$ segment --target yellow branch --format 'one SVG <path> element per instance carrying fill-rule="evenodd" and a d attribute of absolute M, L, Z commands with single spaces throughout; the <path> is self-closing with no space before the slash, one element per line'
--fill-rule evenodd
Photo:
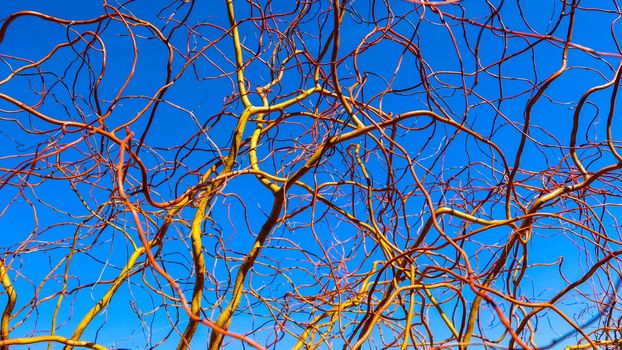
<path fill-rule="evenodd" d="M 0 330 L 0 340 L 4 341 L 8 339 L 9 333 L 9 324 L 12 312 L 15 306 L 17 295 L 15 290 L 9 277 L 5 266 L 4 261 L 0 261 L 0 281 L 8 297 L 7 303 L 4 309 L 2 316 Z M 5 350 L 9 348 L 0 341 L 0 349 Z"/>

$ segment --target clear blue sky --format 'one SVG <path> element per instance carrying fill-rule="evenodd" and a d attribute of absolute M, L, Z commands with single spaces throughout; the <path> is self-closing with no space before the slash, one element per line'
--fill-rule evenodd
<path fill-rule="evenodd" d="M 545 80 L 560 67 L 569 19 L 558 1 L 494 2 L 499 16 L 482 0 L 438 7 L 442 14 L 408 1 L 390 1 L 391 15 L 381 2 L 351 1 L 342 25 L 338 72 L 343 93 L 352 87 L 356 99 L 393 115 L 420 109 L 446 115 L 497 144 L 512 167 L 529 103 Z M 113 169 L 119 153 L 115 144 L 93 136 L 64 151 L 57 161 L 66 165 L 76 161 L 85 170 L 95 165 L 97 175 L 78 182 L 48 179 L 46 175 L 60 176 L 62 170 L 40 161 L 33 171 L 41 176 L 12 175 L 12 170 L 29 164 L 36 153 L 79 141 L 80 133 L 63 132 L 0 98 L 0 256 L 10 263 L 10 275 L 19 294 L 17 309 L 24 308 L 12 322 L 12 337 L 49 334 L 57 296 L 30 310 L 29 302 L 58 292 L 74 234 L 79 233 L 78 249 L 69 268 L 68 291 L 61 306 L 57 334 L 70 336 L 77 323 L 107 289 L 98 283 L 116 277 L 132 250 L 122 231 L 136 239 L 135 225 L 128 213 L 102 207 L 99 218 L 91 218 L 82 201 L 94 208 L 116 198 Z M 175 79 L 149 123 L 152 108 L 130 125 L 137 141 L 144 136 L 140 157 L 153 176 L 148 180 L 156 200 L 170 200 L 195 184 L 230 144 L 231 131 L 243 109 L 239 100 L 228 104 L 236 91 L 232 40 L 222 29 L 229 28 L 224 0 L 191 2 L 135 1 L 122 5 L 110 2 L 121 12 L 148 21 L 160 30 L 175 50 L 171 67 Z M 166 82 L 167 46 L 144 26 L 131 27 L 133 38 L 120 20 L 68 26 L 25 15 L 11 23 L 0 45 L 0 81 L 24 64 L 41 59 L 56 45 L 84 36 L 74 46 L 62 48 L 38 69 L 30 69 L 0 85 L 0 91 L 54 118 L 92 122 L 111 108 L 104 123 L 109 131 L 133 118 Z M 568 154 L 574 113 L 585 91 L 612 79 L 621 56 L 616 44 L 618 10 L 609 2 L 579 1 L 566 69 L 531 109 L 531 127 L 518 174 L 513 216 L 524 214 L 521 209 L 555 187 L 577 184 L 577 171 Z M 357 279 L 356 270 L 366 271 L 383 255 L 374 242 L 336 212 L 320 203 L 301 211 L 273 230 L 247 286 L 281 306 L 295 281 L 309 297 L 337 288 L 339 278 Z M 485 219 L 505 219 L 504 192 L 507 178 L 499 152 L 442 122 L 428 128 L 429 117 L 415 117 L 402 122 L 391 138 L 404 148 L 436 206 L 451 207 Z M 374 188 L 384 188 L 387 182 L 406 197 L 374 198 L 377 219 L 396 245 L 407 249 L 431 213 L 399 150 L 390 162 L 369 135 L 346 142 L 325 157 L 321 166 L 301 179 L 311 185 L 351 178 L 365 184 L 361 169 L 352 159 L 353 145 L 359 145 Z M 273 198 L 252 174 L 232 178 L 210 206 L 211 220 L 203 225 L 207 274 L 203 316 L 214 319 L 219 314 L 210 307 L 223 297 L 213 284 L 228 284 L 270 211 Z M 145 286 L 157 283 L 150 271 L 143 278 L 139 272 L 120 288 L 109 307 L 89 327 L 82 337 L 108 346 L 136 349 L 153 346 L 166 337 L 162 348 L 173 348 L 180 335 L 167 335 L 180 312 L 179 329 L 188 321 L 180 310 L 161 308 L 161 297 Z M 527 244 L 530 267 L 518 294 L 533 301 L 545 301 L 584 273 L 602 256 L 601 243 L 588 232 L 561 220 L 541 218 L 535 223 L 533 237 Z M 288 121 L 265 135 L 257 152 L 264 170 L 276 176 L 289 176 L 299 168 L 322 136 L 349 130 L 339 123 L 320 122 L 298 113 L 316 108 L 319 114 L 346 121 L 348 117 L 337 100 L 313 96 L 286 110 Z M 282 62 L 292 52 L 283 48 L 273 56 L 279 39 L 251 20 L 270 7 L 253 7 L 241 1 L 234 3 L 245 50 L 247 84 L 253 90 L 271 81 L 270 59 Z M 616 161 L 606 147 L 606 124 L 612 88 L 591 95 L 581 112 L 578 134 L 579 157 L 590 173 Z M 541 211 L 559 213 L 613 237 L 605 249 L 619 250 L 618 189 L 597 180 L 589 203 L 596 211 L 585 214 L 570 196 Z M 29 10 L 69 20 L 88 20 L 106 13 L 101 1 L 7 1 L 0 9 L 0 25 L 14 12 Z M 265 326 L 254 338 L 263 344 L 282 336 L 277 349 L 290 347 L 296 338 L 278 331 L 270 310 L 251 293 L 246 295 L 230 329 L 242 333 Z M 163 249 L 167 271 L 181 280 L 192 276 L 188 225 L 195 211 L 188 207 L 172 226 Z M 603 285 L 600 273 L 556 304 L 580 325 L 599 314 L 589 295 L 615 291 L 620 285 Z M 317 57 L 333 26 L 328 3 L 314 4 L 293 43 Z M 486 230 L 463 244 L 476 271 L 486 271 L 511 232 L 505 227 Z M 283 83 L 271 89 L 270 103 L 277 103 L 313 85 L 311 65 L 300 55 L 300 65 L 287 63 Z M 319 193 L 367 223 L 366 188 L 325 187 Z M 551 312 L 539 320 L 535 342 L 542 346 L 569 330 L 565 322 Z M 270 11 L 284 15 L 263 25 L 283 31 L 295 18 L 293 2 L 273 3 Z M 285 210 L 290 213 L 310 203 L 309 192 L 293 186 Z M 428 306 L 425 315 L 439 340 L 450 335 L 434 308 Z M 503 327 L 488 309 L 481 321 L 490 338 L 501 334 Z M 449 255 L 455 254 L 433 229 L 424 242 Z M 451 265 L 448 261 L 433 255 L 417 256 L 418 267 Z M 444 221 L 446 232 L 451 238 L 463 234 L 463 220 Z M 145 205 L 151 220 L 150 232 L 163 221 L 164 211 Z M 210 332 L 200 325 L 192 346 L 204 348 Z M 315 315 L 307 305 L 291 317 L 304 323 Z M 462 313 L 455 298 L 443 304 L 457 321 Z M 95 101 L 93 86 L 104 62 L 101 44 L 106 50 L 105 68 Z M 95 30 L 102 41 L 89 48 L 87 62 L 81 55 Z M 249 169 L 248 151 L 242 153 L 234 169 Z M 497 185 L 500 190 L 479 208 L 472 207 Z M 133 75 L 117 102 L 111 104 L 130 73 L 136 59 Z M 437 299 L 451 298 L 451 291 L 435 290 Z M 618 119 L 614 118 L 613 139 L 621 137 Z M 202 54 L 190 67 L 183 64 L 203 48 Z M 492 286 L 504 292 L 507 275 Z M 621 266 L 617 260 L 602 270 L 610 273 Z M 462 286 L 468 303 L 475 297 L 468 287 Z M 138 188 L 138 179 L 129 179 L 126 190 Z M 371 132 L 389 148 L 386 134 Z M 360 45 L 366 49 L 356 57 L 350 54 Z M 619 170 L 609 180 L 618 187 Z M 366 83 L 355 86 L 357 71 Z M 46 276 L 53 266 L 60 266 L 52 278 Z M 332 346 L 341 348 L 344 341 L 336 337 Z M 577 343 L 573 335 L 559 344 Z M 134 194 L 132 200 L 145 202 L 142 194 Z M 182 27 L 176 26 L 193 5 Z M 128 175 L 138 178 L 140 173 L 133 167 Z M 137 41 L 138 55 L 134 56 L 132 38 Z M 251 102 L 261 104 L 260 97 L 253 93 Z M 324 289 L 315 284 L 316 277 L 325 282 Z M 90 152 L 102 155 L 98 165 Z M 232 342 L 229 348 L 242 348 L 241 342 Z M 330 52 L 323 62 L 327 75 Z M 504 312 L 509 305 L 496 298 Z M 250 137 L 255 122 L 242 136 Z M 457 17 L 469 18 L 473 23 L 460 22 Z M 427 76 L 428 95 L 421 80 Z M 274 275 L 274 265 L 285 272 Z M 398 43 L 397 33 L 409 44 Z M 115 225 L 103 225 L 109 216 Z M 446 277 L 426 279 L 429 284 Z M 379 329 L 371 337 L 379 342 Z M 83 197 L 73 194 L 72 184 Z M 183 285 L 190 296 L 191 284 Z M 393 32 L 382 30 L 389 23 Z M 41 251 L 39 245 L 55 248 Z M 510 260 L 520 258 L 520 250 Z"/>

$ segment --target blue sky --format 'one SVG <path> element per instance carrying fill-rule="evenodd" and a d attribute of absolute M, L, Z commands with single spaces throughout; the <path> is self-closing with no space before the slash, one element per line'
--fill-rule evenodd
<path fill-rule="evenodd" d="M 531 113 L 531 126 L 520 165 L 510 215 L 520 217 L 535 200 L 557 186 L 577 184 L 579 175 L 569 156 L 573 117 L 579 101 L 589 88 L 612 80 L 621 55 L 615 45 L 618 12 L 611 3 L 578 1 L 567 70 L 549 86 L 530 111 L 527 107 L 545 80 L 559 68 L 570 16 L 561 14 L 562 2 L 495 2 L 498 15 L 483 1 L 425 8 L 409 1 L 384 2 L 349 1 L 342 25 L 337 69 L 342 92 L 360 101 L 358 114 L 366 125 L 382 121 L 372 107 L 394 116 L 414 110 L 429 110 L 452 118 L 495 144 L 512 168 L 526 114 Z M 168 47 L 150 28 L 138 25 L 128 28 L 117 19 L 70 27 L 26 15 L 11 23 L 0 45 L 0 81 L 30 60 L 39 60 L 58 44 L 76 39 L 75 45 L 62 48 L 38 69 L 29 69 L 0 85 L 0 92 L 21 101 L 54 118 L 94 123 L 104 113 L 106 130 L 112 130 L 135 117 L 147 105 L 147 111 L 128 126 L 135 134 L 132 146 L 149 170 L 148 183 L 156 201 L 171 200 L 199 182 L 202 174 L 227 153 L 235 125 L 244 108 L 236 94 L 234 51 L 224 2 L 110 2 L 122 13 L 143 19 L 159 29 L 174 49 L 170 68 L 175 79 L 155 109 L 151 99 L 167 81 Z M 0 229 L 0 256 L 10 263 L 10 276 L 19 293 L 18 308 L 25 308 L 13 320 L 12 337 L 48 334 L 66 266 L 69 272 L 67 294 L 61 304 L 57 333 L 69 337 L 80 319 L 106 291 L 106 281 L 115 278 L 133 250 L 129 236 L 138 244 L 135 222 L 121 204 L 109 204 L 119 197 L 114 187 L 119 148 L 112 141 L 75 130 L 62 130 L 23 111 L 5 99 L 0 99 Z M 431 212 L 411 173 L 415 173 L 437 207 L 451 207 L 485 219 L 506 219 L 504 203 L 508 174 L 498 150 L 451 126 L 422 115 L 337 145 L 302 180 L 340 209 L 370 224 L 366 177 L 353 152 L 357 144 L 374 193 L 372 201 L 374 217 L 391 242 L 405 250 L 415 241 Z M 318 316 L 329 303 L 295 301 L 289 294 L 298 293 L 309 298 L 328 295 L 348 282 L 358 286 L 375 261 L 387 259 L 369 233 L 298 186 L 291 187 L 282 215 L 291 215 L 273 229 L 256 264 L 231 330 L 242 333 L 258 330 L 251 337 L 276 349 L 291 347 L 296 338 L 279 327 L 302 333 L 302 324 Z M 572 194 L 540 210 L 575 220 L 612 238 L 607 244 L 588 230 L 556 218 L 538 218 L 526 248 L 530 265 L 517 294 L 525 300 L 544 302 L 585 273 L 606 252 L 620 250 L 618 170 L 606 182 L 594 181 L 585 206 Z M 269 91 L 269 104 L 281 102 L 314 85 L 312 62 L 302 54 L 284 64 L 295 48 L 314 58 L 319 56 L 334 26 L 329 2 L 314 3 L 290 43 L 275 35 L 296 20 L 295 3 L 261 2 L 261 7 L 235 1 L 251 102 L 262 104 L 255 90 L 275 77 L 272 61 L 284 66 L 283 81 Z M 270 211 L 274 197 L 251 174 L 232 176 L 209 204 L 209 219 L 202 225 L 207 274 L 202 317 L 216 319 L 234 276 Z M 136 349 L 159 345 L 171 349 L 179 340 L 170 323 L 183 330 L 188 319 L 177 306 L 163 307 L 162 297 L 148 286 L 166 282 L 149 269 L 137 272 L 119 290 L 106 310 L 90 325 L 82 337 L 108 346 Z M 316 94 L 282 111 L 266 115 L 268 122 L 284 119 L 263 135 L 257 151 L 262 170 L 283 178 L 298 170 L 325 136 L 347 132 L 352 126 L 340 100 Z M 590 173 L 617 161 L 605 145 L 611 88 L 592 94 L 579 114 L 578 155 Z M 195 210 L 191 204 L 177 215 L 162 245 L 163 264 L 190 297 L 194 278 L 190 252 L 189 225 Z M 0 8 L 0 25 L 12 14 L 26 9 L 70 20 L 92 19 L 107 12 L 100 1 L 12 1 Z M 600 273 L 556 304 L 580 325 L 598 314 L 595 299 L 619 289 L 619 283 Z M 512 233 L 508 226 L 487 229 L 461 242 L 475 271 L 487 271 Z M 436 248 L 433 253 L 414 253 L 417 269 L 451 266 L 456 252 L 434 228 L 422 243 Z M 543 346 L 570 329 L 564 321 L 548 311 L 539 321 L 534 343 Z M 162 225 L 166 211 L 147 204 L 138 190 L 130 198 L 144 209 L 141 222 L 151 235 Z M 451 290 L 439 288 L 432 292 L 456 323 L 462 318 L 461 304 Z M 430 303 L 416 316 L 428 322 L 438 342 L 451 334 Z M 76 142 L 49 163 L 38 162 L 31 177 L 12 170 L 30 165 L 35 154 Z M 490 340 L 504 331 L 493 310 L 483 309 L 480 328 Z M 443 216 L 444 233 L 454 238 L 481 227 Z M 360 314 L 366 305 L 344 312 L 343 334 L 353 330 Z M 125 191 L 140 189 L 140 172 L 136 166 L 129 168 Z M 322 62 L 322 87 L 332 89 L 329 52 Z M 201 325 L 191 345 L 203 349 L 210 331 Z M 248 147 L 243 149 L 233 170 L 250 169 Z M 369 346 L 378 345 L 389 330 L 386 324 L 374 330 Z M 502 273 L 492 287 L 504 293 L 511 273 Z M 456 283 L 468 304 L 476 297 L 467 285 Z M 426 284 L 451 279 L 448 274 L 424 276 Z M 257 21 L 262 11 L 283 14 L 268 22 Z M 345 344 L 335 329 L 329 344 L 337 349 Z M 615 259 L 601 270 L 612 275 L 621 265 Z M 506 268 L 520 259 L 524 247 L 512 252 Z M 84 173 L 75 181 L 59 178 L 63 172 Z M 332 303 L 352 297 L 350 291 L 330 296 Z M 242 136 L 248 139 L 257 125 L 253 118 Z M 380 283 L 373 297 L 380 298 L 389 284 Z M 322 184 L 350 179 L 364 185 Z M 291 320 L 273 315 L 288 306 Z M 373 276 L 388 282 L 394 270 Z M 52 296 L 33 309 L 28 302 Z M 612 140 L 621 135 L 615 117 Z M 577 343 L 574 335 L 555 346 Z M 502 310 L 507 311 L 508 303 L 495 296 Z M 405 311 L 394 308 L 391 316 L 402 317 Z M 504 38 L 498 30 L 502 25 L 510 32 Z M 420 323 L 412 328 L 421 334 L 426 332 Z M 231 341 L 229 348 L 242 348 L 242 343 Z M 91 218 L 85 204 L 99 214 Z M 100 41 L 89 44 L 96 30 Z M 101 77 L 96 97 L 93 83 Z M 76 233 L 78 250 L 71 251 Z"/>

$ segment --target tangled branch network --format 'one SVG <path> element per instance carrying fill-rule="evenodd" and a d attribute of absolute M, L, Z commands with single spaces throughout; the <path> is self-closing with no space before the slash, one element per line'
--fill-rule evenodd
<path fill-rule="evenodd" d="M 622 347 L 621 276 L 622 130 L 617 96 L 622 72 L 620 41 L 622 11 L 617 1 L 559 0 L 426 1 L 422 0 L 213 0 L 43 1 L 4 1 L 0 9 L 0 348 L 233 349 L 617 349 Z"/>

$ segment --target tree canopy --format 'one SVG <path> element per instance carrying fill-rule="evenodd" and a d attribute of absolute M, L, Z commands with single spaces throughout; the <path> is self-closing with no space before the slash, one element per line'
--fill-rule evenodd
<path fill-rule="evenodd" d="M 622 67 L 618 35 L 622 13 L 616 1 L 560 0 L 536 1 L 328 0 L 42 1 L 10 1 L 0 7 L 0 314 L 0 350 L 15 346 L 108 348 L 431 349 L 576 349 L 617 348 L 622 341 L 621 284 L 621 126 L 616 112 Z"/>

